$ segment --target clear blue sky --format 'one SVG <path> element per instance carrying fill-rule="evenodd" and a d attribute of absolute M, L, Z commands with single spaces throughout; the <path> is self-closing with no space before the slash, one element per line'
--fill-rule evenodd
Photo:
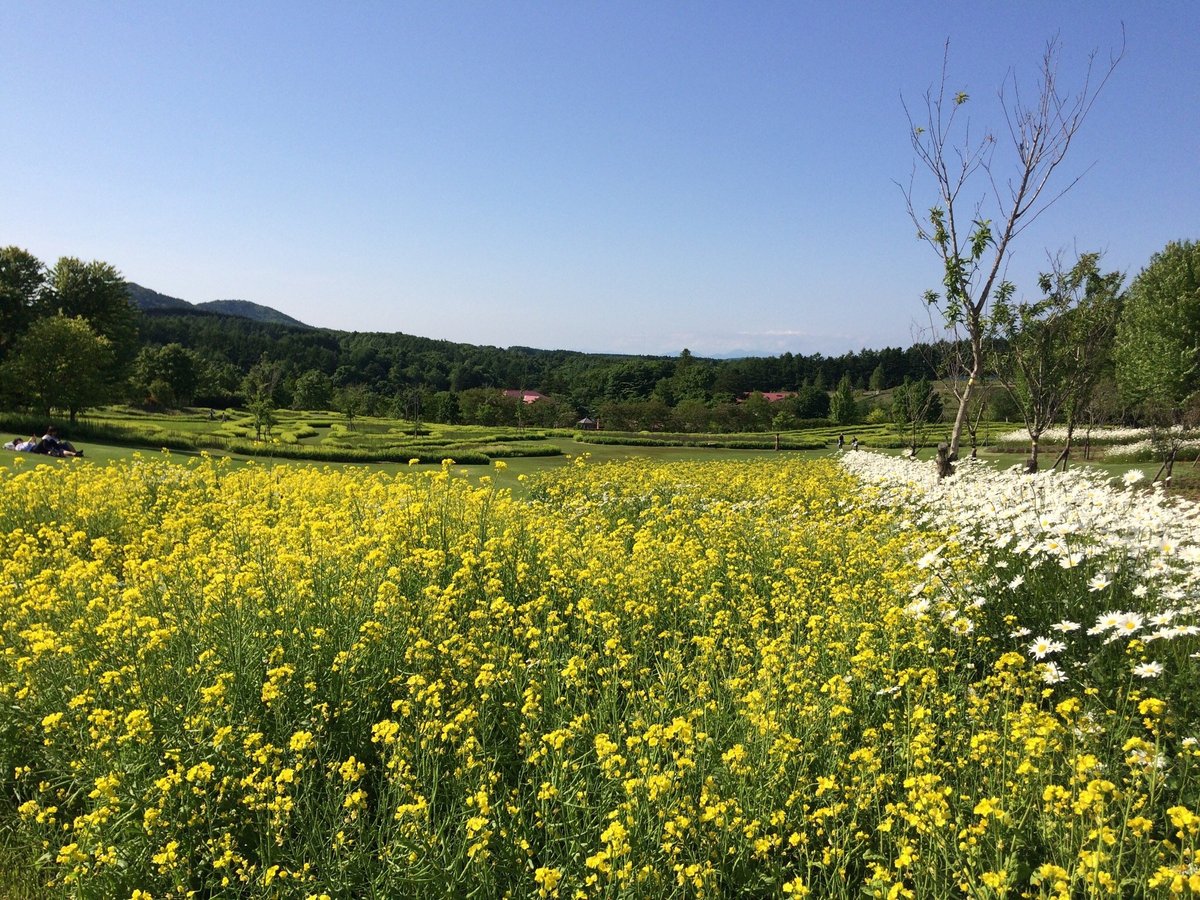
<path fill-rule="evenodd" d="M 348 330 L 393 331 L 481 344 L 639 353 L 838 353 L 864 347 L 907 346 L 926 317 L 919 295 L 941 281 L 937 260 L 915 237 L 896 181 L 907 182 L 914 163 L 900 97 L 916 103 L 939 74 L 944 41 L 951 39 L 951 86 L 969 91 L 975 128 L 1000 124 L 994 96 L 1010 67 L 1028 84 L 1049 36 L 1061 35 L 1063 84 L 1077 85 L 1091 49 L 1106 57 L 1127 34 L 1126 54 L 1065 164 L 1068 177 L 1087 171 L 1081 183 L 1021 238 L 1009 275 L 1030 292 L 1048 249 L 1104 250 L 1107 266 L 1134 274 L 1171 239 L 1200 239 L 1200 7 L 1194 2 L 957 3 L 429 2 L 417 3 L 7 3 L 0 7 L 0 243 L 21 245 L 50 264 L 62 254 L 111 262 L 131 281 L 193 302 L 234 297 L 267 304 L 311 324 Z"/>

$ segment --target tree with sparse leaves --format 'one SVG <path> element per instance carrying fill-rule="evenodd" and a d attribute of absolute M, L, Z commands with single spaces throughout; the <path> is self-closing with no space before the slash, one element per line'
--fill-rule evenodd
<path fill-rule="evenodd" d="M 984 374 L 992 325 L 992 302 L 1011 298 L 1012 287 L 1003 276 L 1015 240 L 1044 211 L 1079 181 L 1078 176 L 1056 191 L 1050 186 L 1096 99 L 1122 57 L 1124 46 L 1096 78 L 1093 52 L 1078 93 L 1063 93 L 1058 80 L 1059 45 L 1056 39 L 1047 43 L 1034 93 L 1022 93 L 1015 75 L 1005 80 L 999 92 L 1011 161 L 997 157 L 998 140 L 991 130 L 976 138 L 964 111 L 970 98 L 966 92 L 949 88 L 949 46 L 947 42 L 940 83 L 924 94 L 924 110 L 917 118 L 905 103 L 915 161 L 913 177 L 903 194 L 919 239 L 931 246 L 942 265 L 942 290 L 925 292 L 925 302 L 938 308 L 955 347 L 962 347 L 964 378 L 955 385 L 958 404 L 948 452 L 956 456 L 972 398 Z M 932 179 L 937 196 L 928 207 L 917 200 L 916 172 L 922 168 Z"/>
<path fill-rule="evenodd" d="M 242 383 L 242 391 L 245 397 L 248 410 L 251 414 L 255 429 L 256 439 L 270 436 L 277 421 L 276 410 L 283 404 L 279 393 L 281 388 L 284 368 L 281 362 L 271 360 L 264 356 L 249 370 Z"/>
<path fill-rule="evenodd" d="M 350 385 L 337 390 L 333 397 L 333 404 L 335 409 L 342 413 L 346 420 L 348 429 L 354 430 L 354 421 L 366 412 L 368 405 L 368 396 L 367 389 L 361 385 Z"/>
<path fill-rule="evenodd" d="M 928 380 L 923 378 L 912 382 L 906 377 L 902 384 L 893 389 L 892 395 L 891 414 L 892 421 L 898 433 L 908 442 L 911 453 L 915 455 L 924 439 L 925 434 L 930 424 L 940 421 L 943 409 L 942 400 Z"/>
<path fill-rule="evenodd" d="M 1003 349 L 995 354 L 994 367 L 998 377 L 1019 408 L 1031 442 L 1028 471 L 1038 470 L 1040 440 L 1046 429 L 1065 415 L 1069 437 L 1061 459 L 1065 464 L 1074 427 L 1088 401 L 1110 351 L 1120 310 L 1122 273 L 1101 274 L 1098 253 L 1082 254 L 1069 270 L 1056 260 L 1051 272 L 1040 275 L 1041 299 L 1019 303 L 998 301 L 992 314 Z"/>

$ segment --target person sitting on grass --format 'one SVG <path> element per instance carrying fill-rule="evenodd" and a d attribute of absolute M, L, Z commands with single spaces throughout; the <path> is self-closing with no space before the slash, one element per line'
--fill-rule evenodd
<path fill-rule="evenodd" d="M 34 452 L 39 440 L 36 437 L 32 436 L 26 440 L 19 437 L 15 437 L 9 442 L 4 445 L 4 449 L 19 452 Z"/>
<path fill-rule="evenodd" d="M 41 440 L 40 445 L 46 453 L 53 456 L 64 457 L 83 457 L 83 451 L 77 450 L 70 442 L 59 439 L 56 427 L 51 424 L 47 429 Z"/>

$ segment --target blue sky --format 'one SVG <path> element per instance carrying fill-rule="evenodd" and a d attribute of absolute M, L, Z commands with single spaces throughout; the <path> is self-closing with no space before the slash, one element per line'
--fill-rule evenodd
<path fill-rule="evenodd" d="M 920 294 L 941 281 L 937 260 L 915 237 L 897 181 L 907 182 L 914 164 L 900 95 L 914 104 L 939 75 L 944 42 L 950 40 L 950 85 L 968 91 L 973 128 L 999 126 L 995 94 L 1010 68 L 1029 85 L 1048 37 L 1060 35 L 1062 84 L 1077 86 L 1093 48 L 1104 61 L 1125 30 L 1128 50 L 1067 158 L 1063 182 L 1086 171 L 1083 180 L 1021 237 L 1008 275 L 1029 291 L 1050 250 L 1103 250 L 1107 266 L 1134 274 L 1170 239 L 1200 239 L 1200 55 L 1195 2 L 1170 3 L 523 3 L 4 3 L 0 24 L 0 242 L 24 247 L 49 263 L 64 254 L 112 262 L 131 281 L 193 302 L 236 297 L 270 305 L 310 324 L 357 331 L 395 331 L 472 343 L 638 353 L 744 354 L 827 353 L 909 343 L 926 318 Z M 935 196 L 918 180 L 917 200 Z"/>

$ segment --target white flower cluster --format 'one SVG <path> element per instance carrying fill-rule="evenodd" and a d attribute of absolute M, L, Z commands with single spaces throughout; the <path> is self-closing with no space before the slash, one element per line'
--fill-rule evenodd
<path fill-rule="evenodd" d="M 1089 431 L 1084 427 L 1076 426 L 1073 436 L 1074 443 L 1082 443 L 1085 437 L 1094 444 L 1111 444 L 1135 441 L 1148 438 L 1150 429 L 1109 426 L 1093 428 Z M 1029 441 L 1028 432 L 1021 427 L 998 435 L 995 440 L 1001 443 L 1020 443 Z M 1041 441 L 1059 443 L 1066 441 L 1067 431 L 1066 426 L 1052 426 L 1042 433 Z"/>
<path fill-rule="evenodd" d="M 1092 445 L 1103 445 L 1105 459 L 1117 461 L 1125 460 L 1132 461 L 1155 458 L 1158 452 L 1154 444 L 1152 429 L 1106 426 L 1087 430 L 1076 427 L 1073 437 L 1074 444 L 1080 445 L 1087 439 Z M 1162 430 L 1160 436 L 1179 443 L 1178 450 L 1187 456 L 1200 451 L 1200 435 L 1177 426 Z M 1024 444 L 1029 442 L 1029 434 L 1023 429 L 1014 429 L 998 435 L 994 440 L 1001 444 Z M 1041 437 L 1042 443 L 1064 443 L 1067 436 L 1065 426 L 1055 426 L 1046 430 Z"/>
<path fill-rule="evenodd" d="M 1076 596 L 1055 597 L 1059 615 L 1095 617 L 1095 624 L 1085 631 L 1069 618 L 1047 627 L 1075 640 L 1098 639 L 1101 644 L 1136 637 L 1144 643 L 1197 635 L 1200 591 L 1200 505 L 1165 497 L 1161 490 L 1132 489 L 1146 476 L 1137 469 L 1126 474 L 1124 487 L 1113 487 L 1102 473 L 1078 467 L 1063 473 L 1048 471 L 1028 476 L 1016 468 L 1004 471 L 969 459 L 959 464 L 955 476 L 939 480 L 933 465 L 867 452 L 843 456 L 839 462 L 869 486 L 869 501 L 909 509 L 913 521 L 946 535 L 947 543 L 975 564 L 983 583 L 956 583 L 952 592 L 938 574 L 944 567 L 944 546 L 927 554 L 915 564 L 930 577 L 914 588 L 910 614 L 921 617 L 936 614 L 955 631 L 968 634 L 975 626 L 975 611 L 988 604 L 1003 604 L 1045 565 L 1071 569 L 1082 566 Z M 1141 612 L 1117 610 L 1100 614 L 1087 612 L 1088 605 L 1107 597 L 1115 582 L 1122 583 L 1126 600 L 1144 604 Z M 1068 649 L 1063 640 L 1040 635 L 1024 649 L 1039 662 Z M 1066 677 L 1056 663 L 1044 662 L 1046 680 L 1052 684 Z M 1152 678 L 1162 671 L 1158 663 L 1145 663 L 1133 674 Z M 1032 632 L 1018 628 L 1009 637 L 1022 639 Z M 1004 609 L 1020 619 L 1024 611 L 1015 605 Z"/>
<path fill-rule="evenodd" d="M 1124 560 L 1140 560 L 1143 576 L 1158 583 L 1166 579 L 1187 589 L 1200 585 L 1200 505 L 1164 496 L 1158 484 L 1152 492 L 1113 488 L 1103 474 L 1083 467 L 1025 475 L 1017 468 L 1002 470 L 969 459 L 958 464 L 956 476 L 939 480 L 932 465 L 865 451 L 839 458 L 842 465 L 875 489 L 875 497 L 883 503 L 910 508 L 920 521 L 978 549 L 1010 549 L 1019 555 L 1044 556 L 1068 568 L 1087 558 L 1115 555 Z M 1126 487 L 1133 487 L 1145 474 L 1135 469 L 1125 476 Z M 1096 589 L 1106 586 L 1110 576 L 1101 574 L 1088 586 Z"/>
<path fill-rule="evenodd" d="M 1159 452 L 1151 439 L 1146 438 L 1135 442 L 1117 444 L 1107 448 L 1105 452 L 1105 459 L 1114 461 L 1127 460 L 1138 460 L 1152 458 Z M 1200 449 L 1200 439 L 1184 439 L 1179 444 L 1177 450 L 1180 454 L 1190 457 Z"/>

